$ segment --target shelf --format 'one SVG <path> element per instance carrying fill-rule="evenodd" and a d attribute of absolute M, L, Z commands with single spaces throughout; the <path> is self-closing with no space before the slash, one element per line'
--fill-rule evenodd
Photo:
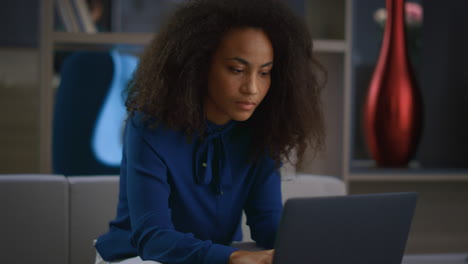
<path fill-rule="evenodd" d="M 408 254 L 403 256 L 402 264 L 410 264 L 427 263 L 431 263 L 435 264 L 439 263 L 450 264 L 466 264 L 468 261 L 468 252 L 464 253 L 456 253 L 434 254 Z"/>
<path fill-rule="evenodd" d="M 386 173 L 350 173 L 349 178 L 349 182 L 468 182 L 468 173 L 422 173 L 400 173 L 396 174 Z"/>
<path fill-rule="evenodd" d="M 437 169 L 423 168 L 415 161 L 410 162 L 407 168 L 379 168 L 375 166 L 373 161 L 363 160 L 351 162 L 351 168 L 349 174 L 350 181 L 355 182 L 379 182 L 383 181 L 404 182 L 421 182 L 425 181 L 436 182 L 468 182 L 468 169 Z"/>
<path fill-rule="evenodd" d="M 116 45 L 139 45 L 143 46 L 148 44 L 153 39 L 154 33 L 99 33 L 95 34 L 79 33 L 55 32 L 53 34 L 53 42 L 55 47 L 65 49 L 94 49 L 102 47 L 105 48 Z M 314 41 L 314 48 L 316 52 L 343 53 L 346 51 L 346 44 L 344 40 L 318 39 Z"/>
<path fill-rule="evenodd" d="M 71 50 L 108 49 L 113 46 L 118 46 L 122 47 L 131 46 L 145 46 L 151 41 L 155 34 L 149 33 L 98 33 L 94 34 L 80 33 L 54 32 L 53 35 L 53 43 L 56 49 Z"/>
<path fill-rule="evenodd" d="M 314 51 L 317 52 L 321 52 L 340 53 L 345 53 L 346 51 L 346 42 L 342 40 L 338 40 L 320 39 L 316 39 L 318 40 L 314 40 Z"/>
<path fill-rule="evenodd" d="M 113 33 L 109 32 L 92 34 L 82 33 L 53 32 L 53 40 L 55 44 L 65 45 L 68 44 L 90 44 L 88 45 L 97 44 L 119 44 L 140 45 L 144 45 L 148 44 L 151 40 L 155 34 L 149 33 Z"/>

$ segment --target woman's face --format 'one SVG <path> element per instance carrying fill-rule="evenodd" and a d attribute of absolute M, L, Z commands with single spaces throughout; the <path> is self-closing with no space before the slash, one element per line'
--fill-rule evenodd
<path fill-rule="evenodd" d="M 273 65 L 273 47 L 268 37 L 262 30 L 253 28 L 240 28 L 229 31 L 223 38 L 218 48 L 215 52 L 213 56 L 208 77 L 208 93 L 204 103 L 204 108 L 207 119 L 212 122 L 219 125 L 227 123 L 229 120 L 244 121 L 250 118 L 256 108 L 262 101 L 269 89 L 271 81 L 270 75 Z"/>

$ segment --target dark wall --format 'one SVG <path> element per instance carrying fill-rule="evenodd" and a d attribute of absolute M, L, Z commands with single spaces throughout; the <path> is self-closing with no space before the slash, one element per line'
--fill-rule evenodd
<path fill-rule="evenodd" d="M 468 7 L 468 1 L 464 0 L 439 1 L 435 0 L 426 0 L 427 11 L 425 17 L 432 18 L 427 21 L 427 28 L 423 32 L 424 45 L 422 50 L 421 85 L 425 114 L 423 133 L 420 149 L 420 163 L 426 167 L 437 168 L 468 168 L 468 80 L 467 76 L 468 48 L 468 18 L 466 14 Z"/>
<path fill-rule="evenodd" d="M 39 25 L 39 10 L 40 0 L 0 0 L 0 46 L 21 47 L 38 47 Z"/>

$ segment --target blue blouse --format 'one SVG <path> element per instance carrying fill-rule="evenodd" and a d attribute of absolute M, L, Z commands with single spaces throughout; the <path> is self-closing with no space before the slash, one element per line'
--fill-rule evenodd
<path fill-rule="evenodd" d="M 139 255 L 143 260 L 152 260 L 164 263 L 228 263 L 230 254 L 237 249 L 229 246 L 232 241 L 240 241 L 242 237 L 240 222 L 242 210 L 245 210 L 253 239 L 261 247 L 272 248 L 282 212 L 280 177 L 272 159 L 264 156 L 254 163 L 248 160 L 250 140 L 250 132 L 242 123 L 233 121 L 221 126 L 208 122 L 206 135 L 202 137 L 195 133 L 191 141 L 183 132 L 170 129 L 161 124 L 153 129 L 141 120 L 141 116 L 135 115 L 127 121 L 124 139 L 123 156 L 121 166 L 119 199 L 116 218 L 112 221 L 108 232 L 99 237 L 95 247 L 105 261 L 114 261 Z"/>

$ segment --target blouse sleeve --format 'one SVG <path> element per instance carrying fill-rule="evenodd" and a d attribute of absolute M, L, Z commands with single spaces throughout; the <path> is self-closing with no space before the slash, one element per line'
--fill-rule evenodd
<path fill-rule="evenodd" d="M 245 206 L 244 207 L 247 218 L 247 223 L 250 227 L 252 239 L 256 242 L 258 246 L 268 249 L 274 248 L 274 242 L 281 217 L 282 209 L 281 184 L 281 178 L 273 160 L 269 158 L 265 158 L 260 163 L 255 171 L 255 180 L 251 189 Z"/>
<path fill-rule="evenodd" d="M 124 167 L 126 175 L 127 187 L 127 193 L 132 231 L 132 243 L 137 249 L 142 260 L 153 260 L 165 263 L 228 263 L 230 254 L 237 249 L 231 247 L 215 244 L 210 241 L 203 241 L 196 238 L 192 234 L 175 231 L 171 218 L 171 211 L 168 204 L 170 189 L 167 178 L 167 169 L 162 159 L 151 145 L 145 140 L 144 133 L 149 133 L 144 126 L 136 125 L 134 120 L 128 119 L 124 142 L 126 163 Z"/>

